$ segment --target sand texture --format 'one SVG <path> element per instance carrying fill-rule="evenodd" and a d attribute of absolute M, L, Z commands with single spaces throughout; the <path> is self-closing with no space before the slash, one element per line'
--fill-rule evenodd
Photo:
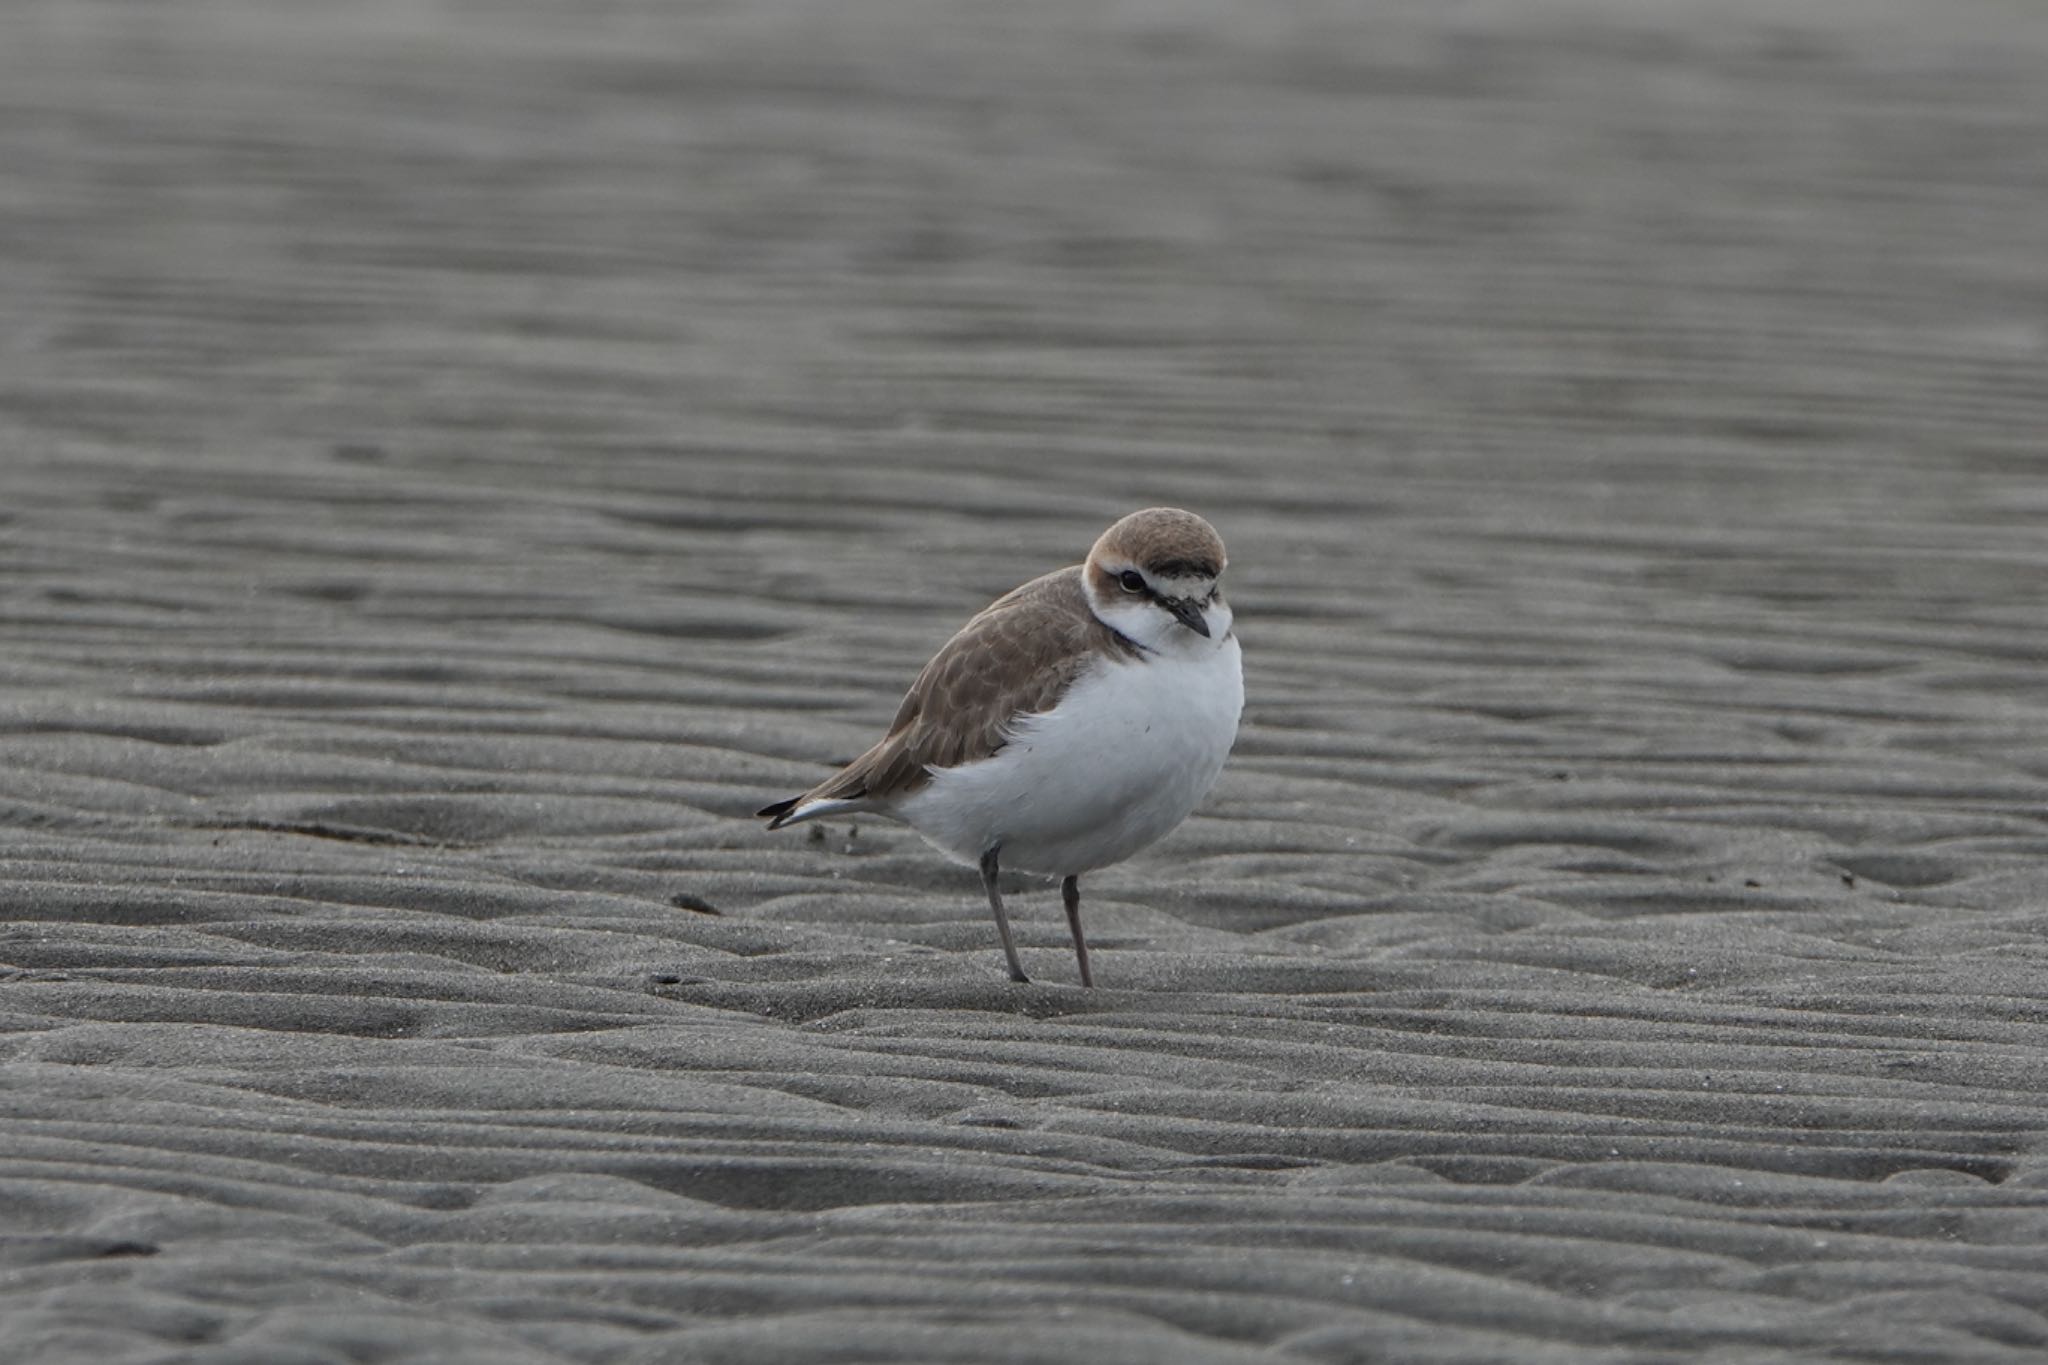
<path fill-rule="evenodd" d="M 780 1365 L 784 1362 L 2040 1361 L 2048 1328 L 2048 13 L 2018 0 L 1431 4 L 900 1 L 26 4 L 0 22 L 0 1353 L 5 1365 Z M 1208 514 L 1228 538 L 1250 698 L 1237 755 L 1204 809 L 1163 846 L 1084 882 L 1100 989 L 1078 990 L 1055 891 L 1019 881 L 1011 904 L 1032 985 L 1009 985 L 975 878 L 886 823 L 764 832 L 748 814 L 866 747 L 931 649 L 996 592 L 1077 557 L 1115 515 L 1162 501 Z"/>

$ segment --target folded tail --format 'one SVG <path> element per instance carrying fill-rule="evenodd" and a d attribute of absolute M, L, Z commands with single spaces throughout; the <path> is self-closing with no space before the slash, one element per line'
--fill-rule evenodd
<path fill-rule="evenodd" d="M 762 807 L 756 815 L 769 821 L 767 828 L 772 830 L 850 810 L 858 811 L 869 808 L 869 803 L 863 798 L 818 798 L 806 793 Z"/>

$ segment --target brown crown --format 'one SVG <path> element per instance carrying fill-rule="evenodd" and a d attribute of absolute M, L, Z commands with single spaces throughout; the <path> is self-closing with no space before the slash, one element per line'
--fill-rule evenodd
<path fill-rule="evenodd" d="M 1172 577 L 1220 575 L 1227 561 L 1223 543 L 1215 529 L 1200 516 L 1175 508 L 1151 508 L 1129 514 L 1110 526 L 1096 542 L 1089 555 L 1090 562 L 1119 561 L 1135 565 L 1151 574 Z"/>

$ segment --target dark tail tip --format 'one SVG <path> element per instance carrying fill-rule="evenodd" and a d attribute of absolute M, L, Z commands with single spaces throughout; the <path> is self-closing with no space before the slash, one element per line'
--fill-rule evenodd
<path fill-rule="evenodd" d="M 757 816 L 769 820 L 768 829 L 773 830 L 779 828 L 787 816 L 792 812 L 803 798 L 797 796 L 768 805 L 756 812 Z"/>

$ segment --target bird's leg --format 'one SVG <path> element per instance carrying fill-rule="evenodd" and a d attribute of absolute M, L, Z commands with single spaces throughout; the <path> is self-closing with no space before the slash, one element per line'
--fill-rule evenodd
<path fill-rule="evenodd" d="M 1014 982 L 1028 982 L 1028 978 L 1022 968 L 1012 938 L 1003 901 L 997 884 L 999 847 L 991 847 L 980 858 L 980 869 L 1009 968 L 1010 976 Z"/>
<path fill-rule="evenodd" d="M 1082 931 L 1079 912 L 1079 901 L 1078 876 L 1070 875 L 1063 880 L 1061 887 L 1064 906 L 1077 959 L 1080 981 L 1084 987 L 1092 987 L 1088 948 Z"/>

